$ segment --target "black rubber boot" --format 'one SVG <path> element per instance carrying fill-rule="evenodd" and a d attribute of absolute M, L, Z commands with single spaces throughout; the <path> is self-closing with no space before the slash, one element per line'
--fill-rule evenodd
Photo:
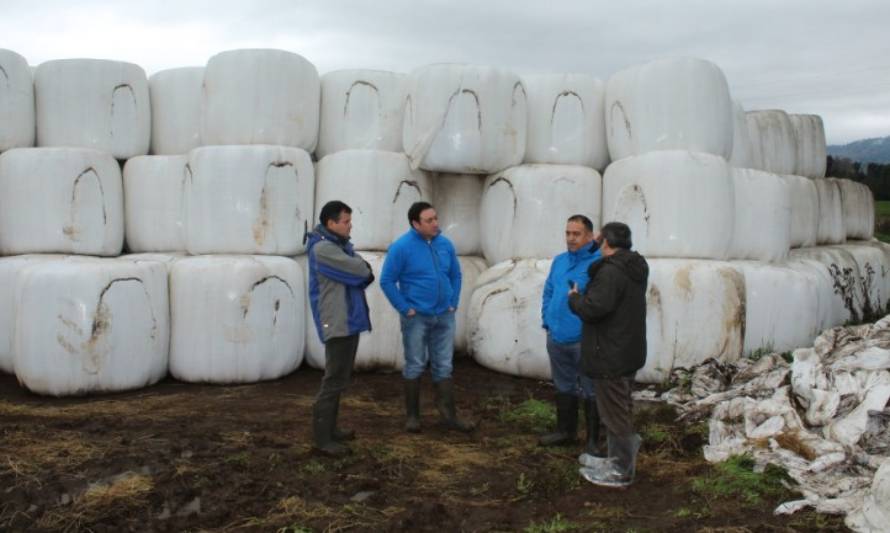
<path fill-rule="evenodd" d="M 313 407 L 313 425 L 314 447 L 317 450 L 327 455 L 337 457 L 346 455 L 352 452 L 350 448 L 334 440 L 333 435 L 336 422 L 335 416 L 337 408 L 337 396 L 318 400 Z"/>
<path fill-rule="evenodd" d="M 577 440 L 578 402 L 578 397 L 572 394 L 561 393 L 557 393 L 556 398 L 557 416 L 556 431 L 542 436 L 539 440 L 539 444 L 543 446 L 552 446 L 574 444 Z"/>
<path fill-rule="evenodd" d="M 336 401 L 334 412 L 334 419 L 335 423 L 332 435 L 333 440 L 340 442 L 355 440 L 355 431 L 350 429 L 343 429 L 338 426 L 337 421 L 339 417 L 340 396 L 338 394 Z"/>
<path fill-rule="evenodd" d="M 417 433 L 421 432 L 419 398 L 420 400 L 420 378 L 411 380 L 405 379 L 405 397 L 406 413 L 407 417 L 405 425 L 405 431 L 411 433 Z"/>
<path fill-rule="evenodd" d="M 585 453 L 595 457 L 605 457 L 606 455 L 602 450 L 599 445 L 600 425 L 600 421 L 595 398 L 586 398 L 583 403 L 584 409 L 586 429 L 586 436 Z"/>
<path fill-rule="evenodd" d="M 475 424 L 471 422 L 461 420 L 457 417 L 453 392 L 453 383 L 451 379 L 445 379 L 435 384 L 436 394 L 436 405 L 440 414 L 443 424 L 449 429 L 464 432 L 472 432 L 475 428 Z"/>

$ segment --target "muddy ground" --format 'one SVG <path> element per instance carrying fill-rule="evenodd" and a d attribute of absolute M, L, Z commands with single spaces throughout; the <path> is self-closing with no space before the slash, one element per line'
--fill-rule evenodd
<path fill-rule="evenodd" d="M 544 449 L 536 446 L 536 433 L 550 416 L 551 389 L 547 383 L 495 374 L 463 359 L 455 367 L 459 408 L 481 425 L 474 435 L 448 433 L 437 426 L 428 379 L 423 390 L 424 431 L 418 435 L 403 434 L 401 383 L 398 374 L 358 374 L 341 407 L 342 426 L 358 430 L 353 456 L 340 460 L 318 456 L 310 450 L 310 407 L 322 373 L 304 368 L 282 380 L 246 386 L 200 386 L 168 381 L 141 391 L 80 399 L 52 399 L 35 396 L 18 387 L 13 376 L 0 375 L 0 531 L 524 531 L 532 533 L 566 531 L 774 531 L 843 530 L 842 519 L 806 512 L 787 517 L 772 516 L 775 505 L 792 494 L 787 489 L 760 492 L 724 481 L 719 471 L 702 460 L 701 447 L 708 429 L 702 425 L 688 427 L 675 423 L 670 410 L 659 404 L 638 404 L 636 418 L 644 439 L 636 485 L 625 491 L 592 486 L 576 475 L 578 447 Z"/>

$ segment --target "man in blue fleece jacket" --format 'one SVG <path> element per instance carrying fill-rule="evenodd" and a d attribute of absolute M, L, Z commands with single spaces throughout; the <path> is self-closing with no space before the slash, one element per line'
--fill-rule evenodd
<path fill-rule="evenodd" d="M 591 455 L 598 455 L 599 419 L 591 380 L 580 372 L 581 351 L 580 347 L 582 324 L 578 316 L 571 311 L 568 304 L 568 289 L 575 285 L 582 293 L 588 281 L 587 271 L 590 265 L 602 257 L 594 236 L 592 221 L 588 217 L 579 214 L 568 217 L 565 233 L 567 251 L 554 258 L 544 288 L 542 301 L 542 324 L 547 333 L 547 350 L 550 360 L 552 377 L 556 391 L 557 423 L 556 430 L 541 437 L 540 444 L 546 446 L 569 444 L 576 442 L 579 399 L 583 400 L 587 430 L 585 452 Z"/>
<path fill-rule="evenodd" d="M 405 431 L 418 433 L 421 427 L 419 405 L 420 377 L 429 364 L 436 392 L 436 406 L 447 428 L 468 432 L 474 430 L 474 424 L 462 421 L 457 417 L 453 394 L 452 369 L 455 312 L 458 306 L 461 286 L 461 272 L 454 246 L 439 230 L 437 214 L 432 205 L 426 202 L 416 202 L 409 209 L 407 217 L 412 228 L 390 245 L 381 273 L 380 286 L 390 303 L 400 314 L 402 337 L 405 355 L 404 376 L 407 418 Z"/>

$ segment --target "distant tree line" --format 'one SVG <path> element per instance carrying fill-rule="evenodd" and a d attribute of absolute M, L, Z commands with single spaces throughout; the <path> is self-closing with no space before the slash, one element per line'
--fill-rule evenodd
<path fill-rule="evenodd" d="M 890 200 L 890 164 L 870 163 L 864 165 L 849 158 L 835 158 L 828 155 L 826 176 L 844 178 L 863 183 L 870 188 L 876 200 L 881 201 Z"/>

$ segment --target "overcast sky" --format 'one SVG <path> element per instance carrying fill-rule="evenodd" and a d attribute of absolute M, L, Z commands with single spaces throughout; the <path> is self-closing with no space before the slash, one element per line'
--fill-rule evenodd
<path fill-rule="evenodd" d="M 796 113 L 816 113 L 823 117 L 829 143 L 843 143 L 863 138 L 890 135 L 890 1 L 886 0 L 650 0 L 549 0 L 544 2 L 487 0 L 327 0 L 104 1 L 0 0 L 0 46 L 21 53 L 33 65 L 56 58 L 87 57 L 125 60 L 139 64 L 150 74 L 167 68 L 204 64 L 214 53 L 233 48 L 279 48 L 299 53 L 314 63 L 320 73 L 343 68 L 368 68 L 409 72 L 413 67 L 441 61 L 496 65 L 520 72 L 585 72 L 604 79 L 627 66 L 662 57 L 691 56 L 712 60 L 724 70 L 734 96 L 747 110 L 777 108 Z"/>

